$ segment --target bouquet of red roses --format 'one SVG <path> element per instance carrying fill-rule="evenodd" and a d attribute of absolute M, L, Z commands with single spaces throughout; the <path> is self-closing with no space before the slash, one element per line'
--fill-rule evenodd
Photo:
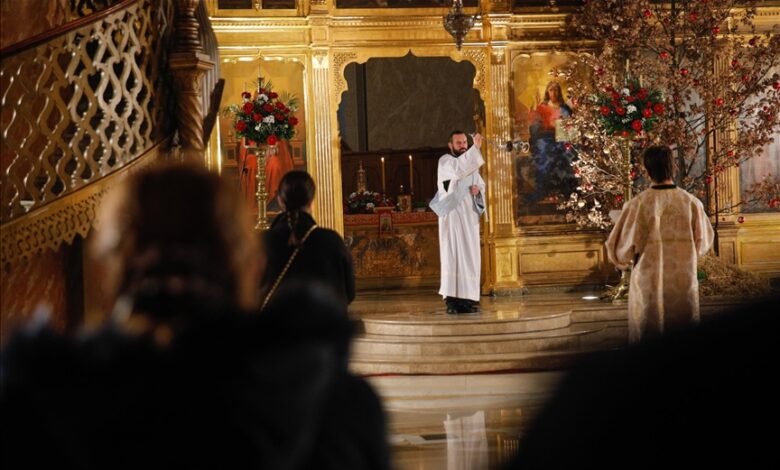
<path fill-rule="evenodd" d="M 293 115 L 297 108 L 297 100 L 293 97 L 289 97 L 285 100 L 279 99 L 279 95 L 272 90 L 272 85 L 270 81 L 264 83 L 259 78 L 258 83 L 258 89 L 253 96 L 248 92 L 242 92 L 242 103 L 228 106 L 226 111 L 234 117 L 234 128 L 237 136 L 246 138 L 258 144 L 266 143 L 273 146 L 281 139 L 288 140 L 294 136 L 294 126 L 298 123 L 298 119 Z"/>
<path fill-rule="evenodd" d="M 623 137 L 630 137 L 643 131 L 649 131 L 659 116 L 665 112 L 662 93 L 657 90 L 648 90 L 644 88 L 635 80 L 629 80 L 625 86 L 619 89 L 609 86 L 605 88 L 605 92 L 592 96 L 592 102 L 597 106 L 601 124 L 608 134 Z"/>

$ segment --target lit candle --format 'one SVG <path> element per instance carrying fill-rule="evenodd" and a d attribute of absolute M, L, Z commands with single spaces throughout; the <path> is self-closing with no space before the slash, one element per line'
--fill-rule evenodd
<path fill-rule="evenodd" d="M 382 195 L 386 194 L 385 172 L 385 158 L 381 156 L 381 173 L 382 191 Z"/>
<path fill-rule="evenodd" d="M 409 170 L 410 176 L 409 174 L 410 179 L 409 186 L 409 193 L 412 194 L 413 192 L 413 159 L 412 155 L 409 155 Z"/>

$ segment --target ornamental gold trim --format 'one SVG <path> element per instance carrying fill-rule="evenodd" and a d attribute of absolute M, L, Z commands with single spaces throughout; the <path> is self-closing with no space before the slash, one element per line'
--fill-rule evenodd
<path fill-rule="evenodd" d="M 76 191 L 70 193 L 1 226 L 0 245 L 0 263 L 6 268 L 30 258 L 34 255 L 50 250 L 55 252 L 63 242 L 71 244 L 77 234 L 86 237 L 95 222 L 97 209 L 103 198 L 110 190 L 131 175 L 157 162 L 161 155 L 160 149 L 165 143 L 158 143 L 152 150 L 116 171 Z"/>

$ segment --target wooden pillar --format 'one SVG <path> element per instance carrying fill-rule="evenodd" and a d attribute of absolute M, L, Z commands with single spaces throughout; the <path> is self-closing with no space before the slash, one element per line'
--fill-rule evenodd
<path fill-rule="evenodd" d="M 169 64 L 173 77 L 176 100 L 176 119 L 183 156 L 186 161 L 197 161 L 205 163 L 204 152 L 205 148 L 203 132 L 204 111 L 202 106 L 201 89 L 201 79 L 206 72 L 214 67 L 214 63 L 204 54 L 198 35 L 198 24 L 195 16 L 195 12 L 200 0 L 176 0 L 176 20 L 175 24 L 176 32 L 174 47 L 174 52 L 169 55 Z"/>

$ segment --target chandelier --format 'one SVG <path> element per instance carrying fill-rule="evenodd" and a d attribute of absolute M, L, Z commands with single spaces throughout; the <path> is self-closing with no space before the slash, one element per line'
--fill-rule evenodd
<path fill-rule="evenodd" d="M 461 49 L 463 41 L 469 30 L 473 27 L 477 15 L 467 15 L 463 13 L 463 9 L 462 0 L 453 0 L 452 8 L 447 15 L 443 17 L 443 24 L 446 31 L 453 36 L 458 50 Z"/>

